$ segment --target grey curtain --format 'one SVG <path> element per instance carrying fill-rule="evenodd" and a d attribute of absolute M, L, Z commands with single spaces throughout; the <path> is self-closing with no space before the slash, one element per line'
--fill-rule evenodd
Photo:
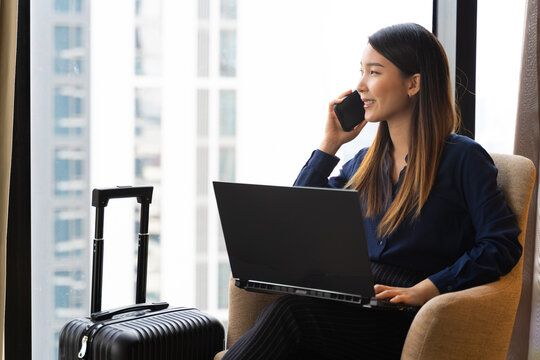
<path fill-rule="evenodd" d="M 6 265 L 6 244 L 8 207 L 11 161 L 13 122 L 14 94 L 15 84 L 16 45 L 17 39 L 17 18 L 18 0 L 0 0 L 0 355 L 4 360 L 4 335 L 5 313 Z"/>
<path fill-rule="evenodd" d="M 524 156 L 532 160 L 537 170 L 537 178 L 529 212 L 524 255 L 522 293 L 518 309 L 507 359 L 517 360 L 530 359 L 538 359 L 540 355 L 539 350 L 540 344 L 536 343 L 533 334 L 540 334 L 540 331 L 536 331 L 540 326 L 533 313 L 540 310 L 537 304 L 533 303 L 533 292 L 538 291 L 538 280 L 535 281 L 535 268 L 536 256 L 535 251 L 538 239 L 536 227 L 537 223 L 538 197 L 538 176 L 540 148 L 540 122 L 538 110 L 539 104 L 539 65 L 537 59 L 539 50 L 538 35 L 538 0 L 528 0 L 520 85 L 519 100 L 514 147 L 514 153 Z"/>

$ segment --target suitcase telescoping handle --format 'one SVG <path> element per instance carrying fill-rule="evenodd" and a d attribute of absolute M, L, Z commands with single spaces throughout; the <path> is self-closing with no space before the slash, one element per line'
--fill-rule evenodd
<path fill-rule="evenodd" d="M 145 303 L 146 299 L 146 289 L 148 250 L 148 240 L 149 206 L 152 200 L 153 186 L 143 186 L 141 187 L 123 187 L 99 189 L 94 189 L 92 193 L 92 206 L 96 207 L 96 216 L 95 235 L 93 243 L 92 297 L 91 298 L 91 313 L 96 313 L 101 311 L 103 273 L 103 234 L 104 210 L 107 205 L 109 200 L 115 198 L 137 198 L 137 202 L 141 204 L 140 219 L 140 228 L 138 238 L 138 251 L 137 268 L 136 291 L 136 303 Z"/>

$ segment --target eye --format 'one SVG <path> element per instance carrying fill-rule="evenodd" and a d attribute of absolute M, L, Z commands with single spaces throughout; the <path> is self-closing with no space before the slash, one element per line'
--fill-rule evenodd
<path fill-rule="evenodd" d="M 379 74 L 379 72 L 372 70 L 370 71 L 370 75 L 375 75 Z"/>

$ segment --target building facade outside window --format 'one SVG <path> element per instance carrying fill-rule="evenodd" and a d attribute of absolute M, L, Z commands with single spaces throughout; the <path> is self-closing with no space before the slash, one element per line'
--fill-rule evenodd
<path fill-rule="evenodd" d="M 213 314 L 226 324 L 230 270 L 212 187 L 213 180 L 290 185 L 322 135 L 328 101 L 356 84 L 361 54 L 368 34 L 390 23 L 412 21 L 431 26 L 431 0 L 416 0 L 403 5 L 401 1 L 383 0 L 381 5 L 395 10 L 383 18 L 365 15 L 366 1 L 344 0 L 337 5 L 324 2 L 278 0 L 274 2 L 223 0 L 199 0 L 192 2 L 168 2 L 141 0 L 103 4 L 84 0 L 32 0 L 32 19 L 32 50 L 32 164 L 33 208 L 33 346 L 35 359 L 56 359 L 59 329 L 70 319 L 88 315 L 93 210 L 89 203 L 91 188 L 121 185 L 154 185 L 154 198 L 151 205 L 148 301 L 166 301 L 175 306 L 195 306 Z M 105 264 L 106 280 L 124 291 L 106 295 L 104 307 L 115 307 L 132 303 L 136 236 L 132 228 L 138 228 L 138 206 L 128 204 L 127 239 L 115 260 L 118 268 L 127 269 L 129 276 L 121 278 Z M 115 216 L 106 219 L 107 253 L 117 252 L 114 226 L 124 222 Z M 352 155 L 355 144 L 339 153 L 343 160 Z M 367 144 L 374 129 L 365 132 L 358 141 Z"/>

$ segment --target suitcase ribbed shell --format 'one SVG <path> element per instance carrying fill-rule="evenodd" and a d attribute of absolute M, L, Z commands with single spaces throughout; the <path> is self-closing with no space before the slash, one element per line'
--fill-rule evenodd
<path fill-rule="evenodd" d="M 212 360 L 215 354 L 224 348 L 224 329 L 220 322 L 210 316 L 195 309 L 175 308 L 149 313 L 142 315 L 104 321 L 105 325 L 98 330 L 88 344 L 86 360 L 144 360 L 148 359 L 159 360 Z M 79 318 L 71 321 L 65 325 L 60 335 L 59 360 L 73 360 L 78 359 L 82 336 L 86 329 L 95 323 L 90 318 Z"/>

